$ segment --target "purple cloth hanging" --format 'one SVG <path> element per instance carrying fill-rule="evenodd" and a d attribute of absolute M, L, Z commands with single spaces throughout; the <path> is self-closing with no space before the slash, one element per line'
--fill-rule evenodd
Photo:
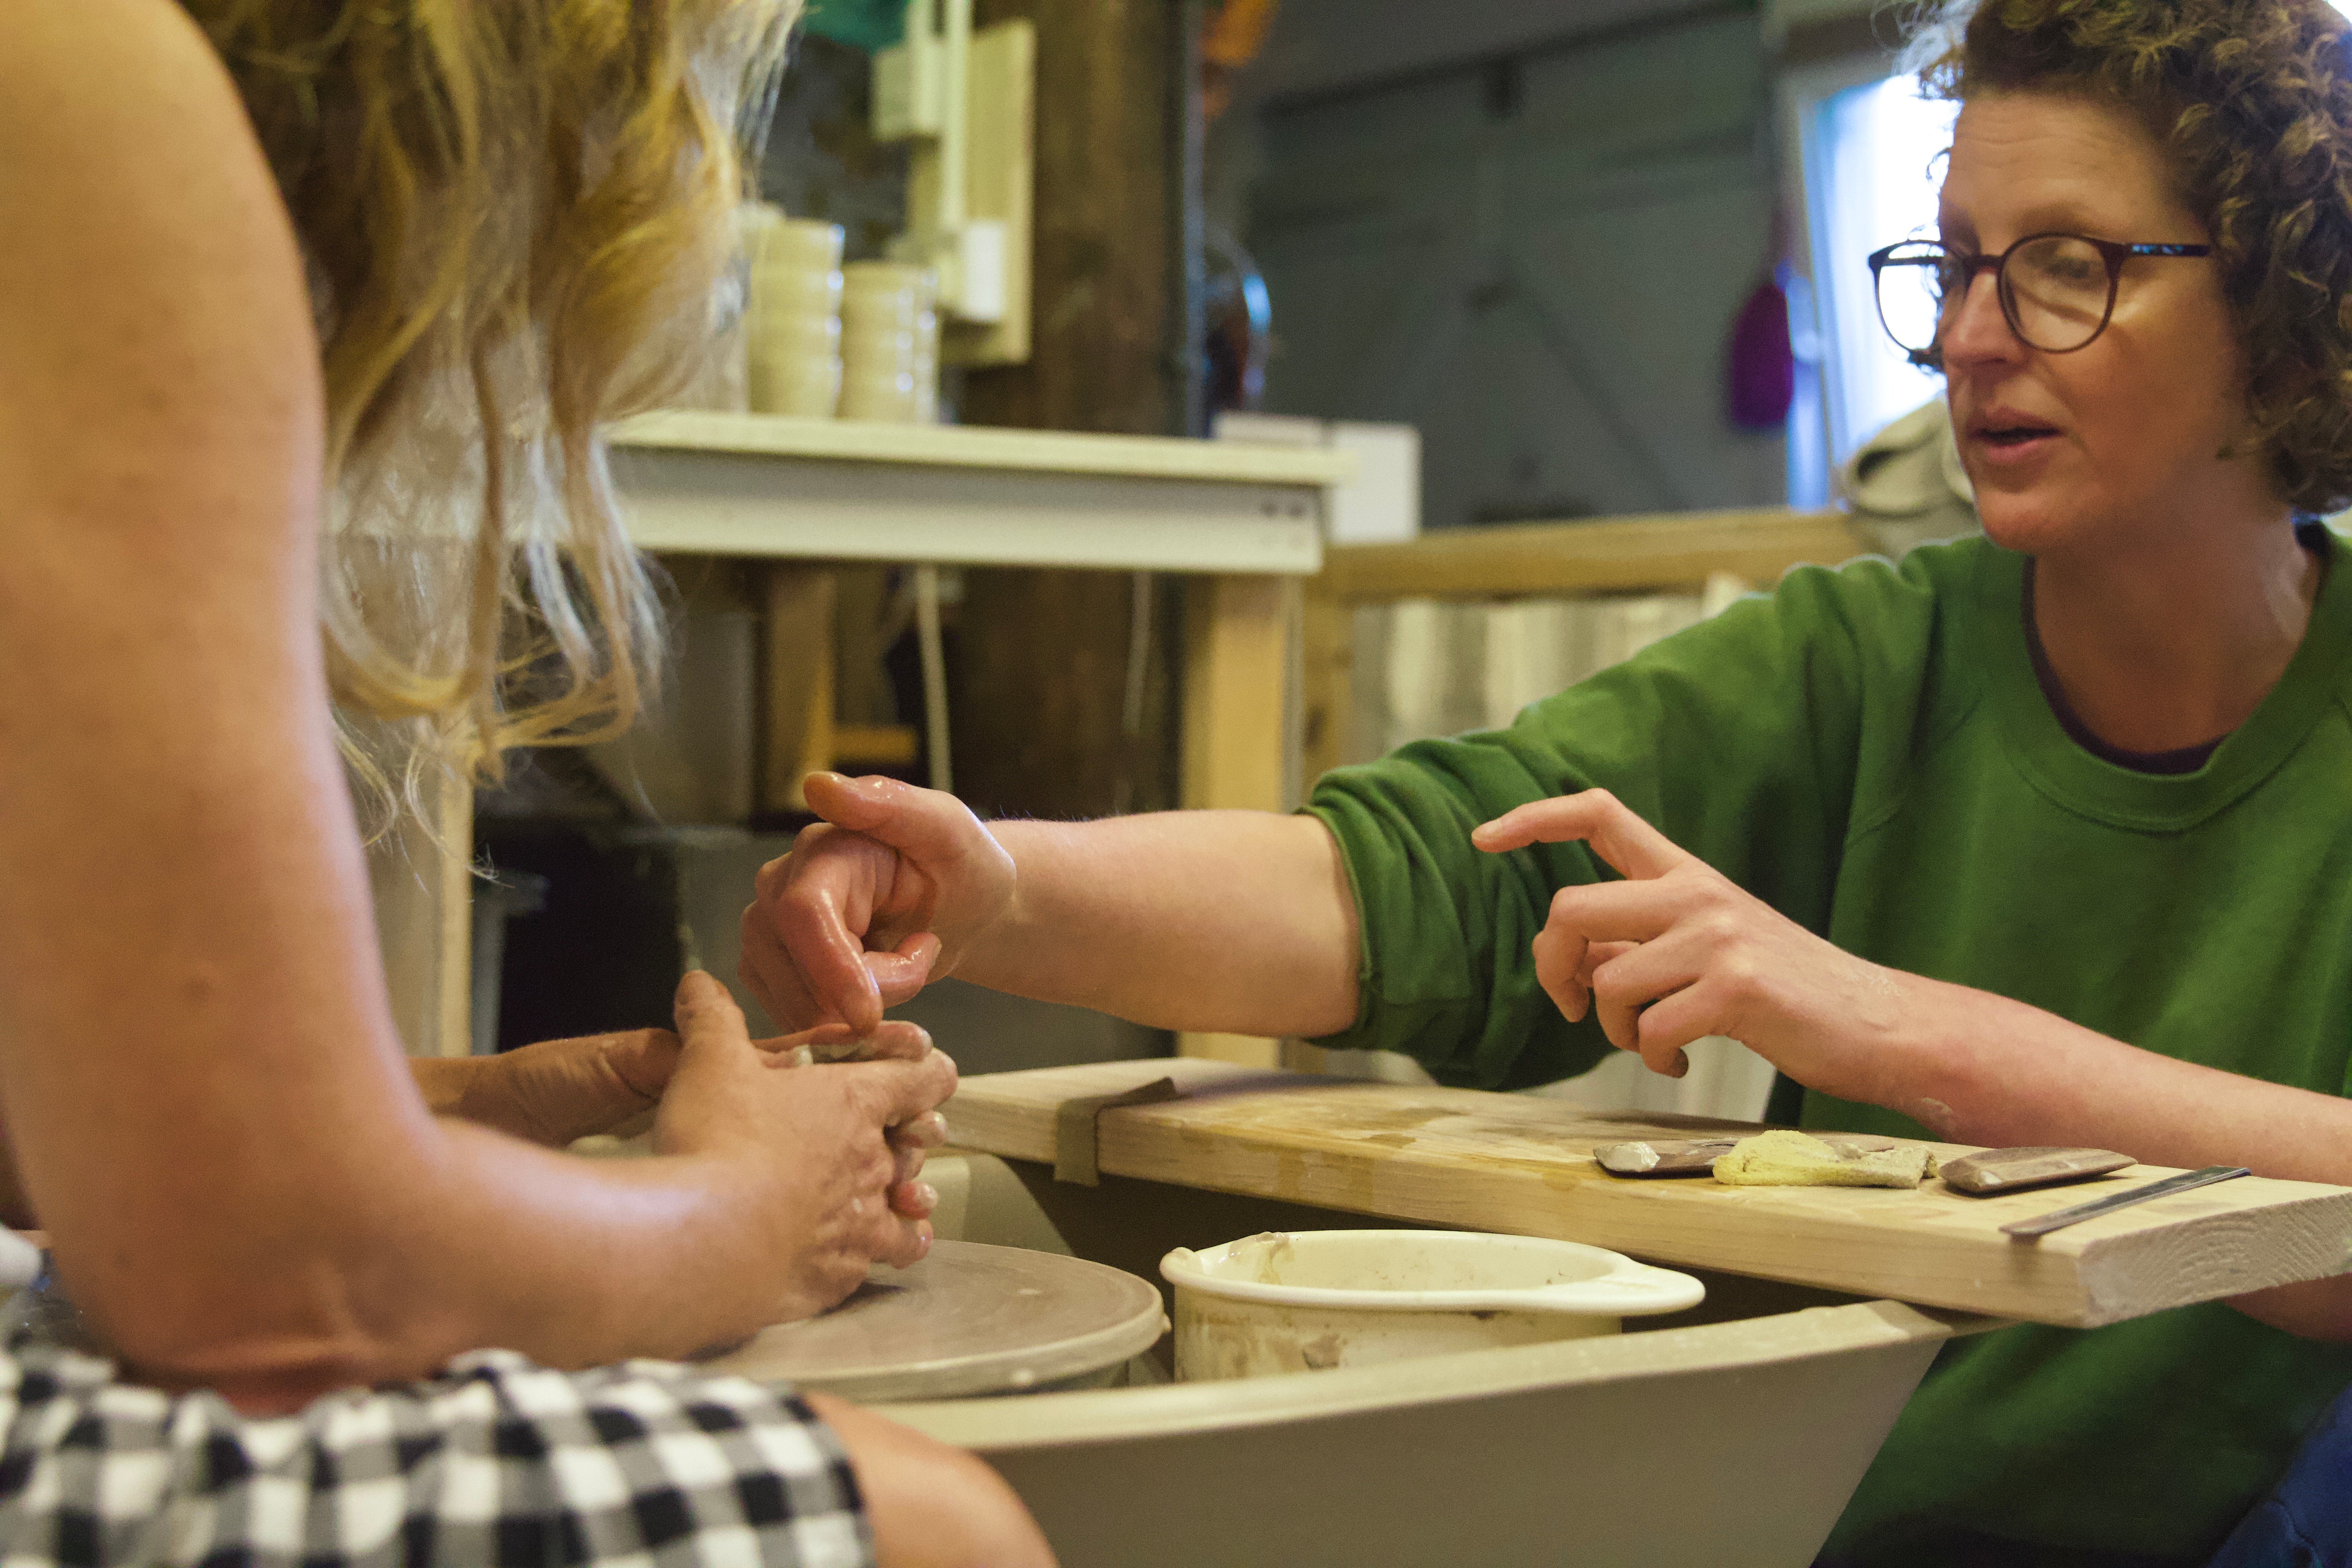
<path fill-rule="evenodd" d="M 1780 429 L 1785 423 L 1794 393 L 1794 365 L 1786 295 L 1777 280 L 1768 274 L 1748 296 L 1735 321 L 1727 357 L 1727 402 L 1729 419 L 1738 428 L 1759 432 Z"/>

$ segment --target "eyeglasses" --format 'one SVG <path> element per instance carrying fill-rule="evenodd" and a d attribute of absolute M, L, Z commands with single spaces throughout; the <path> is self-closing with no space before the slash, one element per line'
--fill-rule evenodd
<path fill-rule="evenodd" d="M 1956 252 L 1937 242 L 1904 241 L 1869 255 L 1880 319 L 1888 333 L 1916 366 L 1941 369 L 1940 338 L 1956 315 L 1979 271 L 1991 270 L 2004 317 L 2021 342 L 2044 353 L 2071 353 L 2085 347 L 2102 332 L 2113 312 L 2122 268 L 2130 258 L 2200 258 L 2212 254 L 2206 245 L 2114 242 L 2049 232 L 2022 237 L 1998 257 Z"/>

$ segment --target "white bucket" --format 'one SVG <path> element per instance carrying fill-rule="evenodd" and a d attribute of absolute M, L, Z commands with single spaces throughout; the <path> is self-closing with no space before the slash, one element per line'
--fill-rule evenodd
<path fill-rule="evenodd" d="M 1179 1247 L 1163 1257 L 1160 1271 L 1175 1288 L 1175 1370 L 1179 1381 L 1209 1381 L 1378 1363 L 1455 1352 L 1616 1333 L 1622 1317 L 1675 1311 L 1698 1304 L 1705 1289 L 1688 1275 L 1643 1265 L 1607 1249 L 1551 1239 L 1470 1232 L 1399 1230 L 1265 1232 L 1202 1252 Z"/>

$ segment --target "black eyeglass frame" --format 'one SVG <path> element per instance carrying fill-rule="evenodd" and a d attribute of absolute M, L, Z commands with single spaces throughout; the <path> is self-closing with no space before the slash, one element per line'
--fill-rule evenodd
<path fill-rule="evenodd" d="M 1895 253 L 1909 247 L 1932 251 L 1957 261 L 1963 270 L 1959 297 L 1964 300 L 1979 272 L 1992 270 L 2003 317 L 2019 342 L 2043 353 L 2077 353 L 2096 340 L 2110 321 L 2118 294 L 2120 273 L 2126 262 L 2135 258 L 2190 258 L 2211 256 L 2210 245 L 2148 242 L 2114 242 L 2062 231 L 2046 231 L 2022 237 L 1997 256 L 1962 253 L 1934 240 L 1903 240 L 1871 253 L 1867 258 L 1873 278 L 1874 302 L 1883 328 L 1915 366 L 1939 371 L 1942 367 L 1940 339 L 1923 349 L 1905 345 L 1885 317 L 1882 274 L 1887 265 L 1929 265 L 1928 258 L 1895 259 Z M 2106 301 L 2098 323 L 2081 342 L 2063 350 L 2044 349 L 2026 338 L 2004 270 L 2011 258 L 2027 245 L 2048 239 L 2075 240 L 2091 247 L 2102 256 L 2107 274 Z"/>

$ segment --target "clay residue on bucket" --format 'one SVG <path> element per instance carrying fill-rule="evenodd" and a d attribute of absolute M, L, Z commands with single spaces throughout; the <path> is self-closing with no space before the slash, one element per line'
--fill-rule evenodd
<path fill-rule="evenodd" d="M 1284 1283 L 1277 1265 L 1295 1257 L 1295 1250 L 1289 1234 L 1283 1232 L 1265 1232 L 1251 1238 L 1251 1242 L 1263 1243 L 1264 1247 L 1256 1261 L 1255 1279 L 1257 1283 L 1279 1285 Z"/>

